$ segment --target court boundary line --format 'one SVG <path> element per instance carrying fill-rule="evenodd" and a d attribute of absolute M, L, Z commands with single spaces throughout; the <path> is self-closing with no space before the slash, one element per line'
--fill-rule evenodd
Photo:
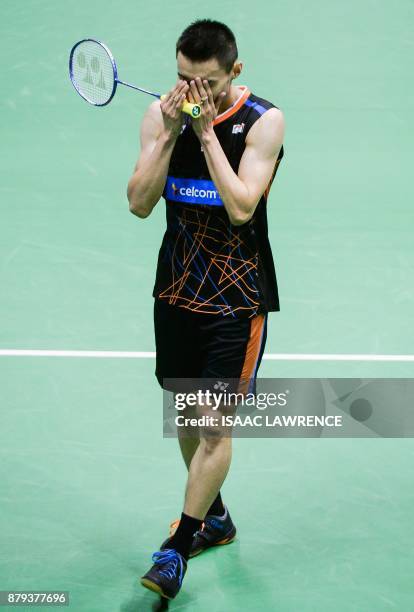
<path fill-rule="evenodd" d="M 127 358 L 138 359 L 151 359 L 155 358 L 155 352 L 135 351 L 113 351 L 91 350 L 59 350 L 37 349 L 0 349 L 0 357 L 69 357 L 92 358 L 112 358 L 123 359 Z M 414 355 L 370 354 L 323 354 L 265 353 L 262 360 L 289 361 L 359 361 L 410 362 L 414 361 Z"/>

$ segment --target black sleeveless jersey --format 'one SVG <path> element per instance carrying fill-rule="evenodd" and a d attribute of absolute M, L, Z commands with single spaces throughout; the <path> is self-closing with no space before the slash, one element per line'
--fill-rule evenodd
<path fill-rule="evenodd" d="M 275 269 L 269 240 L 266 208 L 269 191 L 284 152 L 282 146 L 270 181 L 258 204 L 250 221 L 240 226 L 232 225 L 219 194 L 211 178 L 200 142 L 190 125 L 191 121 L 188 117 L 177 140 L 171 157 L 163 196 L 166 201 L 166 214 L 167 228 L 160 248 L 153 296 L 170 304 L 196 312 L 241 318 L 250 318 L 261 313 L 280 310 Z M 214 131 L 233 170 L 237 174 L 240 161 L 245 148 L 245 139 L 250 128 L 266 110 L 275 107 L 272 103 L 256 96 L 243 86 L 241 95 L 232 107 L 217 117 L 214 123 Z"/>

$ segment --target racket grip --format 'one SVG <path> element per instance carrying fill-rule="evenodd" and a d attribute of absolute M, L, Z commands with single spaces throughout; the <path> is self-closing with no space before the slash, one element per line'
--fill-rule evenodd
<path fill-rule="evenodd" d="M 200 105 L 191 103 L 187 101 L 186 100 L 183 104 L 181 111 L 189 115 L 193 118 L 196 119 L 200 116 L 201 112 L 201 107 Z M 160 96 L 161 101 L 165 99 L 166 95 L 165 94 Z"/>

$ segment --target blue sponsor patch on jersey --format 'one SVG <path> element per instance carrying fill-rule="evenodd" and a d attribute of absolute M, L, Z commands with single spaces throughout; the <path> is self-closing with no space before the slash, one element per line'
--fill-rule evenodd
<path fill-rule="evenodd" d="M 195 179 L 191 178 L 179 178 L 167 176 L 163 197 L 167 200 L 174 202 L 179 202 L 191 204 L 218 206 L 224 206 L 219 194 L 212 180 Z"/>

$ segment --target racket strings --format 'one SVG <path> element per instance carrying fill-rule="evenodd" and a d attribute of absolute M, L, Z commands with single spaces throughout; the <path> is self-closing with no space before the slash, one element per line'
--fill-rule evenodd
<path fill-rule="evenodd" d="M 110 98 L 112 94 L 114 86 L 115 78 L 113 65 L 110 57 L 105 49 L 98 43 L 94 41 L 85 41 L 77 46 L 73 54 L 71 68 L 72 80 L 79 93 L 91 103 L 100 105 L 106 103 Z"/>

